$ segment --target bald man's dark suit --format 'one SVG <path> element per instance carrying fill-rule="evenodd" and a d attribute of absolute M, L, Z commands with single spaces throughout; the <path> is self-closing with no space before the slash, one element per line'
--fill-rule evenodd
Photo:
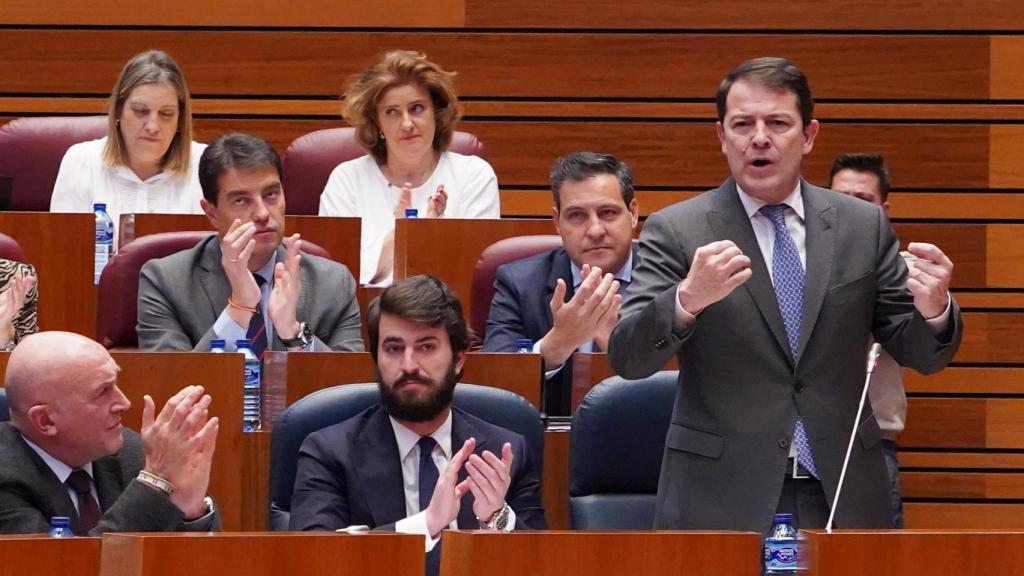
<path fill-rule="evenodd" d="M 907 268 L 898 254 L 899 244 L 881 207 L 801 182 L 806 234 L 806 290 L 797 359 L 791 354 L 770 275 L 732 179 L 721 187 L 652 214 L 643 228 L 639 257 L 618 324 L 610 339 L 610 360 L 616 372 L 627 378 L 640 378 L 659 370 L 675 354 L 680 367 L 680 380 L 662 466 L 657 503 L 656 528 L 768 530 L 779 502 L 793 431 L 798 413 L 805 422 L 826 496 L 832 501 L 864 380 L 869 336 L 873 335 L 900 364 L 930 374 L 947 366 L 959 346 L 963 321 L 954 301 L 947 333 L 933 336 L 905 286 Z M 835 522 L 841 527 L 891 527 L 888 489 L 878 426 L 868 406 L 854 448 Z M 717 240 L 732 240 L 752 261 L 752 277 L 720 301 L 701 311 L 692 325 L 673 331 L 677 284 L 686 276 L 697 248 Z"/>

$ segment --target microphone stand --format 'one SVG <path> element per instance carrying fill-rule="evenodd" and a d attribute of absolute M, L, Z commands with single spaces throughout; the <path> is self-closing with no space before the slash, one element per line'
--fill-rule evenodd
<path fill-rule="evenodd" d="M 881 351 L 881 345 L 875 342 L 870 349 L 868 357 L 867 372 L 858 407 L 842 468 L 834 500 L 833 500 L 828 520 L 826 526 L 827 533 L 832 533 L 834 517 L 844 482 L 855 439 L 857 435 L 857 430 L 859 426 L 871 379 Z"/>

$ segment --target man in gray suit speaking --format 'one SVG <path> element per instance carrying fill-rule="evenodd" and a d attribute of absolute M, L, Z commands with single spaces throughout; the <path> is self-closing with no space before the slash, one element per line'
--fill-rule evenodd
<path fill-rule="evenodd" d="M 807 79 L 796 65 L 782 58 L 758 58 L 744 63 L 725 76 L 717 94 L 718 136 L 732 176 L 720 187 L 652 214 L 642 229 L 637 266 L 608 349 L 612 366 L 624 378 L 642 378 L 658 370 L 675 354 L 681 373 L 663 460 L 657 502 L 655 528 L 752 530 L 767 533 L 775 512 L 790 512 L 801 529 L 824 526 L 834 497 L 865 376 L 869 337 L 873 336 L 900 364 L 929 374 L 948 365 L 959 345 L 963 327 L 959 308 L 948 292 L 953 265 L 937 246 L 910 242 L 916 261 L 909 271 L 883 209 L 809 184 L 801 176 L 802 157 L 811 152 L 819 128 Z M 860 423 L 835 521 L 838 527 L 892 527 L 888 485 L 877 423 L 868 404 Z"/>
<path fill-rule="evenodd" d="M 199 178 L 203 191 L 202 208 L 218 233 L 188 250 L 149 262 L 142 268 L 139 287 L 138 334 L 140 349 L 160 351 L 188 350 L 207 351 L 211 339 L 224 339 L 231 352 L 237 339 L 251 339 L 254 352 L 259 356 L 266 350 L 362 351 L 359 314 L 353 276 L 344 265 L 312 255 L 299 253 L 301 242 L 297 233 L 282 242 L 286 199 L 280 181 L 280 158 L 269 143 L 247 134 L 236 133 L 219 137 L 206 148 L 200 161 Z"/>

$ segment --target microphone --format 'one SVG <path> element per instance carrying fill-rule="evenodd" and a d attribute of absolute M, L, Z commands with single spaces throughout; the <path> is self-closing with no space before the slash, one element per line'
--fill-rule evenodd
<path fill-rule="evenodd" d="M 881 352 L 881 346 L 876 342 L 871 347 L 868 354 L 867 369 L 865 380 L 858 407 L 842 468 L 835 496 L 831 508 L 828 520 L 826 526 L 826 531 L 831 534 L 834 520 L 835 514 L 844 482 L 854 442 L 857 434 L 857 430 L 859 426 L 871 379 Z"/>

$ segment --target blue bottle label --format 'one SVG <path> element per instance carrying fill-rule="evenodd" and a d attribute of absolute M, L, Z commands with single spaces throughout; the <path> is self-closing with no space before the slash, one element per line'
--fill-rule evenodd
<path fill-rule="evenodd" d="M 254 366 L 250 366 L 246 365 L 244 369 L 244 385 L 248 387 L 252 386 L 257 387 L 259 386 L 260 376 L 260 369 L 258 365 Z"/>
<path fill-rule="evenodd" d="M 799 557 L 796 539 L 768 539 L 765 542 L 764 552 L 765 566 L 766 570 L 787 571 L 795 571 L 798 566 Z"/>

